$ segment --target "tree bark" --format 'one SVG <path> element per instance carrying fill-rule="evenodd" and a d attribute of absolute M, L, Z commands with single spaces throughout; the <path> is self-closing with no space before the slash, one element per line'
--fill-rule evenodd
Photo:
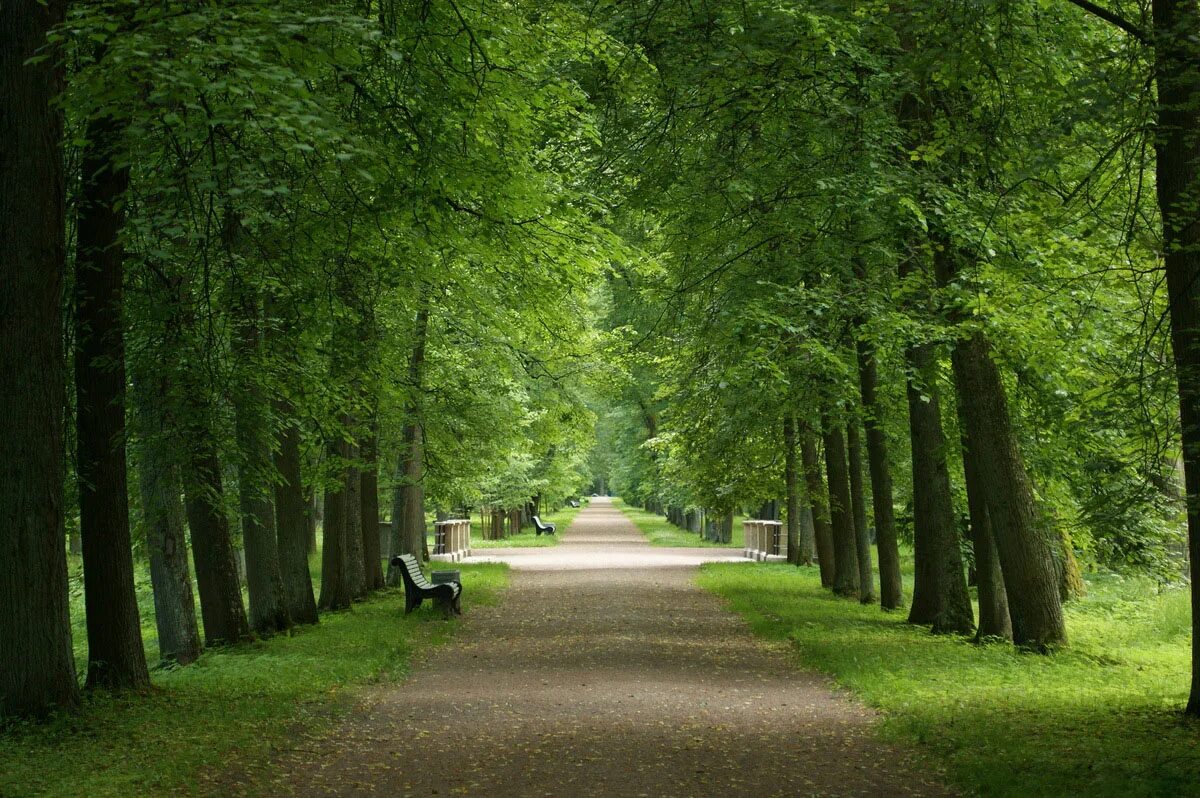
<path fill-rule="evenodd" d="M 63 0 L 28 2 L 6 6 L 0 28 L 0 142 L 18 157 L 0 157 L 0 303 L 0 380 L 0 416 L 5 426 L 0 439 L 0 616 L 0 715 L 39 716 L 79 701 L 69 618 L 63 499 L 64 463 L 63 420 L 66 377 L 63 344 L 63 285 L 65 269 L 65 192 L 61 144 L 64 115 L 57 100 L 63 89 L 62 52 L 57 48 L 45 53 L 46 35 L 66 18 Z M 51 57 L 36 64 L 26 63 L 40 53 Z"/>
<path fill-rule="evenodd" d="M 161 407 L 162 398 L 169 394 L 168 378 L 160 374 L 153 377 L 147 375 L 135 380 L 134 386 L 141 444 L 138 460 L 139 481 L 153 591 L 160 660 L 185 665 L 195 661 L 201 653 L 202 643 L 197 621 L 185 531 L 186 518 L 182 499 L 183 489 L 178 464 L 174 461 L 171 426 Z"/>
<path fill-rule="evenodd" d="M 834 547 L 827 498 L 820 468 L 815 435 L 805 426 L 801 435 L 801 457 L 813 519 L 814 540 L 822 587 L 832 588 L 834 583 Z"/>
<path fill-rule="evenodd" d="M 788 561 L 796 565 L 811 565 L 811 556 L 805 561 L 806 552 L 801 549 L 801 518 L 800 483 L 797 462 L 797 440 L 794 416 L 788 414 L 783 421 L 783 440 L 785 460 L 785 484 L 787 523 Z"/>
<path fill-rule="evenodd" d="M 994 547 L 985 499 L 985 487 L 982 483 L 982 470 L 977 461 L 983 454 L 972 447 L 961 418 L 963 413 L 960 398 L 959 405 L 960 425 L 962 429 L 963 462 L 968 499 L 977 584 L 979 619 L 976 641 L 992 636 L 1012 640 L 1012 630 L 1006 591 L 999 560 Z"/>
<path fill-rule="evenodd" d="M 363 466 L 361 474 L 361 524 L 364 565 L 367 591 L 379 590 L 385 586 L 382 564 L 379 528 L 378 459 L 378 433 L 377 424 L 373 415 L 369 428 L 368 435 L 361 444 L 360 456 Z"/>
<path fill-rule="evenodd" d="M 880 600 L 883 610 L 893 610 L 903 607 L 903 591 L 893 504 L 893 491 L 884 425 L 883 407 L 878 398 L 878 377 L 874 346 L 868 340 L 860 338 L 857 343 L 860 390 L 864 412 L 864 421 L 878 554 L 880 579 Z"/>
<path fill-rule="evenodd" d="M 322 610 L 335 610 L 349 608 L 353 599 L 347 570 L 346 485 L 346 464 L 350 458 L 349 445 L 340 438 L 328 443 L 328 455 L 336 474 L 324 494 L 324 517 L 322 531 L 322 574 L 320 596 L 317 607 Z"/>
<path fill-rule="evenodd" d="M 360 600 L 367 595 L 366 574 L 364 559 L 363 527 L 361 513 L 361 472 L 356 464 L 358 455 L 357 447 L 351 445 L 350 452 L 353 462 L 345 471 L 345 486 L 343 506 L 346 546 L 346 573 L 352 600 Z"/>
<path fill-rule="evenodd" d="M 194 420 L 182 427 L 190 433 L 183 446 L 191 455 L 183 470 L 186 505 L 206 645 L 213 646 L 236 643 L 250 638 L 250 630 L 242 601 L 228 518 L 225 513 L 221 469 L 214 442 L 205 425 Z"/>
<path fill-rule="evenodd" d="M 847 426 L 847 444 L 851 499 L 859 577 L 859 599 L 861 603 L 873 603 L 875 599 L 873 584 L 874 580 L 863 481 L 862 447 L 857 419 L 852 419 Z"/>
<path fill-rule="evenodd" d="M 849 477 L 846 461 L 846 450 L 844 438 L 840 428 L 827 420 L 824 424 L 823 440 L 829 495 L 829 503 L 833 545 L 833 557 L 834 565 L 833 588 L 834 593 L 841 596 L 857 596 L 859 592 L 859 574 L 854 525 L 852 514 Z"/>
<path fill-rule="evenodd" d="M 124 335 L 122 318 L 124 255 L 121 233 L 124 222 L 123 204 L 129 181 L 128 166 L 120 166 L 122 126 L 110 117 L 89 120 L 82 158 L 82 182 L 78 207 L 75 270 L 75 358 L 77 467 L 88 640 L 87 688 L 119 689 L 148 687 L 149 683 L 133 576 L 133 562 L 129 524 L 126 452 Z"/>
<path fill-rule="evenodd" d="M 288 401 L 280 399 L 275 402 L 276 410 L 281 422 L 277 432 L 277 446 L 273 456 L 278 478 L 274 486 L 276 531 L 281 575 L 289 615 L 296 624 L 317 624 L 319 616 L 317 609 L 308 562 L 311 503 L 305 499 L 302 481 L 300 442 L 300 431 L 296 425 L 294 409 Z"/>
<path fill-rule="evenodd" d="M 429 309 L 424 300 L 415 320 L 413 348 L 410 355 L 408 375 L 409 389 L 412 393 L 406 411 L 409 421 L 404 425 L 402 445 L 398 457 L 396 486 L 394 492 L 392 540 L 392 551 L 398 553 L 408 553 L 420 558 L 425 554 L 425 533 L 423 479 L 423 436 L 420 421 L 420 404 L 417 398 L 422 390 L 422 377 L 429 323 Z M 387 577 L 388 586 L 396 586 L 402 583 L 398 569 L 389 566 Z"/>
<path fill-rule="evenodd" d="M 233 351 L 239 367 L 238 390 L 234 403 L 235 433 L 240 454 L 239 473 L 239 504 L 245 553 L 250 627 L 260 635 L 269 635 L 292 627 L 280 565 L 272 483 L 274 474 L 271 448 L 272 434 L 267 401 L 259 381 L 263 368 L 262 338 L 257 297 L 239 278 L 235 287 L 236 312 Z"/>
<path fill-rule="evenodd" d="M 1054 554 L 1053 534 L 1041 516 L 1010 419 L 1006 394 L 998 367 L 991 358 L 989 342 L 980 330 L 973 330 L 964 338 L 959 338 L 952 351 L 952 363 L 965 432 L 973 445 L 985 456 L 975 459 L 988 517 L 1007 590 L 1014 643 L 1040 650 L 1067 642 L 1059 586 L 1059 573 Z M 943 235 L 932 234 L 935 271 L 939 284 L 948 285 L 958 274 L 957 253 L 952 250 L 953 243 Z"/>

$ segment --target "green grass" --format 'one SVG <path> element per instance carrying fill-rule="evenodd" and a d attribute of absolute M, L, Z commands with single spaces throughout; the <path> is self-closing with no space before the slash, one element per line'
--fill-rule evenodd
<path fill-rule="evenodd" d="M 61 715 L 43 723 L 12 723 L 0 730 L 0 796 L 117 796 L 191 793 L 213 789 L 203 779 L 236 767 L 252 768 L 274 753 L 305 745 L 296 738 L 321 733 L 346 709 L 361 686 L 403 677 L 413 651 L 444 641 L 458 624 L 442 620 L 441 612 L 428 605 L 404 618 L 402 591 L 390 589 L 344 612 L 324 614 L 319 625 L 238 647 L 206 652 L 197 663 L 184 668 L 154 670 L 152 691 L 148 695 L 90 696 L 78 713 Z M 494 603 L 508 578 L 505 565 L 460 565 L 465 587 L 464 611 L 470 613 L 472 605 Z"/>
<path fill-rule="evenodd" d="M 472 550 L 481 549 L 521 547 L 548 547 L 557 545 L 562 534 L 566 532 L 575 517 L 587 504 L 583 504 L 580 508 L 566 507 L 544 516 L 539 516 L 544 523 L 552 523 L 556 525 L 556 532 L 552 535 L 536 535 L 534 528 L 530 525 L 522 529 L 519 534 L 498 540 L 484 540 L 478 532 L 479 527 L 473 522 L 471 544 Z"/>
<path fill-rule="evenodd" d="M 743 516 L 735 516 L 733 525 L 731 542 L 727 544 L 715 543 L 703 540 L 699 534 L 690 532 L 670 524 L 663 516 L 628 505 L 615 496 L 612 503 L 623 512 L 639 529 L 648 539 L 652 545 L 670 547 L 712 547 L 740 549 L 744 547 L 744 531 L 742 526 Z"/>
<path fill-rule="evenodd" d="M 947 777 L 967 790 L 988 796 L 1071 795 L 1104 796 L 1172 796 L 1196 793 L 1200 780 L 1200 725 L 1180 718 L 1189 680 L 1189 597 L 1184 588 L 1159 592 L 1150 581 L 1107 574 L 1089 577 L 1088 596 L 1067 606 L 1070 646 L 1051 656 L 1022 653 L 1003 643 L 978 646 L 959 638 L 935 636 L 905 623 L 904 613 L 883 613 L 876 607 L 836 598 L 821 588 L 816 568 L 747 563 L 704 565 L 699 584 L 719 594 L 764 637 L 792 643 L 801 664 L 824 671 L 885 714 L 881 732 L 894 741 L 909 745 L 946 768 Z"/>

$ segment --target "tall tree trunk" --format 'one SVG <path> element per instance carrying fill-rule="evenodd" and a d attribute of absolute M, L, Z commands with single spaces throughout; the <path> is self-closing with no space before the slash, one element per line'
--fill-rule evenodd
<path fill-rule="evenodd" d="M 912 372 L 922 381 L 920 388 L 912 378 L 908 384 L 908 395 L 913 471 L 915 550 L 915 579 L 909 623 L 931 624 L 935 632 L 967 634 L 974 630 L 973 612 L 967 587 L 955 523 L 946 455 L 946 444 L 942 427 L 939 393 L 935 381 L 933 345 L 923 344 L 909 349 L 907 355 Z"/>
<path fill-rule="evenodd" d="M 350 607 L 352 596 L 347 568 L 346 507 L 346 478 L 347 464 L 350 455 L 349 445 L 339 438 L 328 445 L 328 454 L 335 474 L 324 494 L 324 517 L 322 531 L 322 572 L 320 596 L 317 606 L 323 610 L 336 610 Z"/>
<path fill-rule="evenodd" d="M 1157 198 L 1161 213 L 1174 358 L 1179 386 L 1189 541 L 1189 561 L 1191 565 L 1192 655 L 1192 679 L 1186 714 L 1200 717 L 1200 580 L 1194 572 L 1200 560 L 1200 215 L 1195 211 L 1200 200 L 1200 74 L 1195 66 L 1200 60 L 1200 4 L 1195 0 L 1152 0 L 1158 104 L 1155 137 Z"/>
<path fill-rule="evenodd" d="M 160 402 L 169 394 L 168 378 L 160 374 L 153 376 L 146 375 L 134 381 L 134 388 L 141 445 L 137 463 L 154 600 L 159 652 L 161 661 L 185 665 L 195 661 L 201 652 L 202 644 L 197 621 L 185 531 L 186 518 L 182 498 L 183 490 L 178 464 L 174 459 L 171 429 Z"/>
<path fill-rule="evenodd" d="M 801 434 L 801 457 L 813 518 L 814 540 L 822 587 L 832 588 L 834 583 L 834 553 L 833 534 L 831 529 L 827 496 L 821 474 L 815 436 L 806 425 Z"/>
<path fill-rule="evenodd" d="M 0 609 L 0 714 L 37 716 L 78 702 L 78 690 L 72 648 L 68 601 L 63 500 L 64 459 L 63 418 L 66 378 L 62 338 L 65 259 L 65 192 L 62 159 L 62 53 L 57 48 L 46 53 L 46 35 L 66 18 L 63 0 L 27 2 L 6 6 L 0 28 L 0 142 L 18 157 L 0 157 L 0 314 L 0 418 L 5 426 L 0 438 Z M 40 53 L 51 57 L 36 63 L 28 63 Z"/>
<path fill-rule="evenodd" d="M 88 639 L 87 688 L 142 688 L 150 685 L 134 584 L 128 505 L 125 420 L 125 374 L 122 308 L 124 251 L 120 236 L 124 221 L 123 204 L 130 177 L 121 150 L 121 126 L 115 119 L 102 117 L 89 121 L 82 159 L 82 183 L 78 208 L 75 283 L 75 357 L 77 466 Z"/>
<path fill-rule="evenodd" d="M 236 643 L 250 637 L 250 631 L 243 604 L 228 520 L 224 505 L 221 468 L 213 440 L 204 425 L 192 420 L 182 428 L 190 434 L 183 447 L 191 456 L 183 471 L 186 506 L 206 645 L 211 646 Z"/>
<path fill-rule="evenodd" d="M 785 459 L 785 483 L 787 522 L 788 561 L 797 565 L 811 565 L 811 555 L 807 561 L 801 547 L 801 514 L 800 483 L 797 462 L 797 440 L 794 416 L 788 414 L 783 421 L 783 440 Z"/>
<path fill-rule="evenodd" d="M 976 460 L 987 455 L 973 448 L 961 419 L 964 472 L 968 498 L 977 585 L 979 612 L 979 622 L 976 639 L 998 637 L 1011 640 L 1012 632 L 1007 596 L 999 560 L 995 550 L 985 499 L 985 488 L 982 483 L 982 469 Z M 960 419 L 962 411 L 960 398 L 959 405 Z"/>
<path fill-rule="evenodd" d="M 360 456 L 363 466 L 361 473 L 361 521 L 364 565 L 367 590 L 372 591 L 383 588 L 385 584 L 381 561 L 378 480 L 378 427 L 373 414 L 367 436 L 361 444 Z"/>
<path fill-rule="evenodd" d="M 392 550 L 396 553 L 408 553 L 420 558 L 425 554 L 425 534 L 423 479 L 423 448 L 419 396 L 422 389 L 422 377 L 429 322 L 429 307 L 424 298 L 415 320 L 413 346 L 410 356 L 408 373 L 409 389 L 412 393 L 406 412 L 409 419 L 403 430 L 403 439 L 397 462 L 393 509 Z M 389 586 L 397 586 L 402 582 L 398 569 L 389 566 L 387 580 Z"/>
<path fill-rule="evenodd" d="M 833 588 L 834 593 L 841 596 L 857 596 L 859 592 L 859 575 L 846 455 L 845 441 L 840 427 L 825 420 L 823 438 L 829 495 L 829 502 L 833 544 L 833 559 L 834 565 Z"/>
<path fill-rule="evenodd" d="M 900 568 L 898 543 L 894 517 L 892 484 L 884 426 L 883 406 L 878 397 L 878 376 L 874 347 L 868 340 L 860 338 L 857 343 L 860 390 L 864 412 L 864 420 L 879 564 L 880 582 L 880 599 L 882 608 L 889 611 L 903 606 L 903 592 Z"/>
<path fill-rule="evenodd" d="M 366 577 L 361 509 L 361 472 L 356 464 L 352 464 L 345 472 L 345 487 L 343 507 L 346 544 L 346 573 L 352 600 L 360 600 L 367 595 Z M 357 462 L 358 455 L 357 446 L 350 446 L 350 452 L 354 462 Z"/>
<path fill-rule="evenodd" d="M 991 358 L 989 342 L 980 330 L 973 330 L 964 338 L 960 338 L 953 347 L 952 362 L 964 428 L 971 443 L 987 456 L 976 458 L 987 511 L 1007 590 L 1014 643 L 1040 649 L 1067 641 L 1059 587 L 1059 571 L 1055 561 L 1054 536 L 1039 511 L 1009 414 L 1007 398 L 998 367 Z M 958 256 L 951 241 L 944 235 L 931 235 L 936 277 L 945 286 L 958 275 Z"/>
<path fill-rule="evenodd" d="M 847 443 L 850 487 L 859 577 L 859 598 L 862 603 L 873 603 L 875 599 L 873 587 L 873 570 L 864 492 L 863 477 L 862 449 L 857 419 L 852 419 L 847 426 Z"/>
<path fill-rule="evenodd" d="M 277 447 L 273 456 L 278 478 L 274 485 L 276 529 L 280 568 L 289 615 L 295 623 L 310 624 L 318 622 L 318 614 L 308 562 L 309 544 L 310 506 L 305 496 L 302 481 L 300 442 L 300 431 L 295 421 L 295 412 L 290 402 L 280 399 L 275 404 L 277 414 L 282 421 L 277 433 Z"/>
<path fill-rule="evenodd" d="M 280 565 L 272 485 L 274 474 L 271 448 L 272 436 L 267 400 L 258 379 L 264 367 L 258 301 L 251 287 L 241 284 L 240 278 L 235 288 L 237 311 L 232 349 L 239 366 L 239 388 L 235 403 L 235 432 L 241 459 L 239 465 L 239 504 L 246 561 L 250 626 L 261 636 L 289 629 L 292 625 Z"/>

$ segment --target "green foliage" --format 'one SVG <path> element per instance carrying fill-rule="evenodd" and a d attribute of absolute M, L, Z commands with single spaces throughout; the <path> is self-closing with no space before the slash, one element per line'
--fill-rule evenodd
<path fill-rule="evenodd" d="M 1199 775 L 1195 724 L 1181 721 L 1176 714 L 1186 700 L 1190 621 L 1187 591 L 1175 589 L 1160 592 L 1150 580 L 1107 573 L 1089 577 L 1087 596 L 1068 605 L 1071 647 L 1050 657 L 1030 655 L 1002 645 L 978 645 L 948 636 L 934 636 L 905 622 L 902 613 L 880 614 L 877 609 L 839 600 L 822 589 L 815 570 L 786 565 L 712 564 L 703 567 L 699 584 L 723 596 L 759 635 L 791 645 L 800 665 L 820 669 L 884 714 L 882 730 L 890 740 L 912 745 L 964 789 L 986 796 L 1064 795 L 1127 796 L 1175 795 L 1190 792 Z"/>
<path fill-rule="evenodd" d="M 717 543 L 706 540 L 701 536 L 669 523 L 663 516 L 630 506 L 620 499 L 614 499 L 613 503 L 629 518 L 647 538 L 652 545 L 671 547 L 705 547 L 737 549 L 744 547 L 744 531 L 742 527 L 743 517 L 735 515 L 730 543 Z"/>

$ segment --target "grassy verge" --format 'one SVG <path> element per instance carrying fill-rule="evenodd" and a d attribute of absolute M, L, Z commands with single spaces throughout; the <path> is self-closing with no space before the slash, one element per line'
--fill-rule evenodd
<path fill-rule="evenodd" d="M 456 626 L 428 605 L 404 618 L 402 591 L 392 590 L 377 595 L 345 612 L 324 614 L 319 625 L 298 629 L 295 633 L 228 649 L 207 652 L 191 667 L 153 672 L 153 690 L 147 695 L 87 697 L 81 711 L 39 724 L 13 723 L 0 730 L 0 796 L 115 796 L 194 793 L 205 789 L 206 780 L 231 768 L 263 761 L 273 752 L 293 744 L 299 730 L 305 735 L 321 732 L 346 708 L 360 685 L 395 679 L 405 674 L 412 652 L 443 641 Z M 505 565 L 461 565 L 465 587 L 464 608 L 494 602 L 508 578 Z"/>
<path fill-rule="evenodd" d="M 1195 794 L 1200 778 L 1200 725 L 1183 721 L 1179 714 L 1185 701 L 1189 675 L 1189 613 L 1187 592 L 1178 588 L 1159 593 L 1150 581 L 1105 575 L 1090 578 L 1088 595 L 1067 607 L 1071 646 L 1050 657 L 1021 653 L 1004 644 L 977 646 L 958 638 L 938 637 L 905 623 L 903 613 L 884 614 L 877 608 L 835 598 L 821 587 L 816 569 L 772 564 L 713 564 L 702 567 L 699 584 L 721 595 L 764 637 L 792 642 L 802 664 L 822 670 L 886 714 L 882 732 L 893 740 L 913 746 L 944 766 L 953 782 L 986 796 L 1072 795 L 1139 796 Z"/>
<path fill-rule="evenodd" d="M 548 547 L 556 545 L 561 535 L 567 531 L 572 521 L 585 505 L 578 508 L 567 507 L 540 517 L 544 523 L 552 523 L 556 525 L 556 533 L 552 535 L 537 535 L 532 525 L 522 529 L 519 534 L 496 540 L 483 540 L 476 531 L 478 527 L 473 526 L 471 544 L 472 550 L 496 548 L 529 547 Z"/>
<path fill-rule="evenodd" d="M 739 549 L 744 547 L 744 534 L 741 516 L 735 516 L 731 542 L 726 545 L 703 540 L 699 534 L 690 532 L 670 524 L 663 516 L 628 505 L 618 498 L 613 497 L 613 504 L 623 512 L 639 529 L 648 539 L 652 545 L 671 547 L 704 547 L 735 548 Z"/>

